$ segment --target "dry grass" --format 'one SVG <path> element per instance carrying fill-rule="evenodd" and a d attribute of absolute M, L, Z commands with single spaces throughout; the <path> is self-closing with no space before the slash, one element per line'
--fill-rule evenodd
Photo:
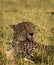
<path fill-rule="evenodd" d="M 49 12 L 53 11 L 54 13 L 54 0 L 40 0 L 42 1 L 38 0 L 0 0 L 0 49 L 2 52 L 2 54 L 6 54 L 5 53 L 8 48 L 11 48 L 11 43 L 13 35 L 13 31 L 10 26 L 11 25 L 16 24 L 23 21 L 25 18 L 25 20 L 29 20 L 30 21 L 36 25 L 37 25 L 40 30 L 39 32 L 38 30 L 38 34 L 36 36 L 36 41 L 42 44 L 50 45 L 54 45 L 54 39 L 53 41 L 54 36 L 54 32 L 50 29 L 54 28 L 54 15 L 53 15 Z M 29 62 L 25 62 L 23 63 L 22 61 L 22 65 L 35 65 L 35 64 L 33 64 Z M 20 65 L 20 63 L 20 59 L 15 60 L 18 61 L 19 61 L 19 62 L 15 62 L 18 63 L 15 65 Z M 5 57 L 4 60 L 3 62 L 3 59 L 1 56 L 1 60 L 3 63 L 5 61 Z M 47 65 L 42 63 L 41 64 L 37 63 L 39 64 L 36 64 L 37 65 Z M 10 63 L 12 62 L 8 60 L 9 64 Z M 1 64 L 1 62 L 0 63 L 1 65 L 5 65 L 7 64 Z M 53 65 L 54 63 L 52 64 L 51 65 Z M 40 58 L 39 56 L 38 58 Z M 10 65 L 12 65 L 11 63 Z M 49 65 L 51 64 L 47 64 Z"/>

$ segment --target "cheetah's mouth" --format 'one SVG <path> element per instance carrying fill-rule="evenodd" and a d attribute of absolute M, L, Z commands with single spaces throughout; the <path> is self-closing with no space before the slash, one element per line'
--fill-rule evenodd
<path fill-rule="evenodd" d="M 34 41 L 34 38 L 32 36 L 30 39 L 26 39 L 29 41 Z"/>
<path fill-rule="evenodd" d="M 30 41 L 34 41 L 34 38 L 32 36 Z"/>

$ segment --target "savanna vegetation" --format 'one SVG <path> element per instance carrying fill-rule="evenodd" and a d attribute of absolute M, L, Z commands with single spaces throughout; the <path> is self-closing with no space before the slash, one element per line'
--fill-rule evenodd
<path fill-rule="evenodd" d="M 36 56 L 35 54 L 34 58 L 36 62 L 37 63 L 25 62 L 22 58 L 22 61 L 20 57 L 19 59 L 17 55 L 16 60 L 14 60 L 14 59 L 11 53 L 10 54 L 11 50 L 10 52 L 8 51 L 12 46 L 11 47 L 12 42 L 13 32 L 12 27 L 11 29 L 10 25 L 16 24 L 20 22 L 26 21 L 30 21 L 31 22 L 37 26 L 38 26 L 36 36 L 36 41 L 41 44 L 47 45 L 51 45 L 54 46 L 54 14 L 51 13 L 54 12 L 54 0 L 0 0 L 0 65 L 54 65 L 54 53 L 52 54 L 51 50 L 50 53 L 47 57 L 46 53 L 42 53 L 36 50 Z M 15 61 L 16 63 L 13 62 Z M 46 63 L 43 62 L 45 61 Z"/>

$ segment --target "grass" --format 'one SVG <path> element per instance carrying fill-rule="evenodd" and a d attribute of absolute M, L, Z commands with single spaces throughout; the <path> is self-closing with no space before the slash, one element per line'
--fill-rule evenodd
<path fill-rule="evenodd" d="M 13 31 L 10 26 L 11 25 L 16 24 L 23 21 L 24 20 L 30 21 L 36 25 L 37 25 L 40 30 L 39 32 L 38 30 L 36 37 L 36 41 L 42 44 L 49 45 L 54 45 L 54 39 L 53 41 L 54 35 L 54 31 L 53 33 L 52 27 L 54 30 L 54 15 L 53 15 L 49 12 L 54 11 L 54 0 L 7 0 L 3 1 L 5 0 L 0 0 L 0 49 L 2 52 L 2 54 L 6 54 L 5 53 L 8 48 L 11 48 L 11 44 L 13 35 Z M 33 65 L 33 64 L 28 62 L 30 64 L 28 65 Z M 23 64 L 26 65 L 27 65 L 27 61 L 26 63 Z M 46 65 L 42 63 L 41 65 Z M 37 64 L 35 65 L 40 65 L 38 64 Z M 39 56 L 38 58 L 40 58 Z M 19 62 L 19 59 L 18 60 Z M 20 65 L 20 62 L 19 63 Z"/>

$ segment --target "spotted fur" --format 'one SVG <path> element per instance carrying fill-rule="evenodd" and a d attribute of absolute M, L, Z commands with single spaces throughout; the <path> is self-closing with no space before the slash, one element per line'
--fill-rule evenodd
<path fill-rule="evenodd" d="M 18 46 L 17 44 L 18 50 L 17 48 L 19 55 L 24 56 L 28 56 L 26 55 L 30 56 L 28 55 L 33 56 L 35 53 L 35 49 L 37 49 L 39 51 L 46 51 L 48 53 L 49 52 L 50 54 L 50 51 L 54 51 L 54 46 L 48 46 L 41 44 L 38 43 L 33 41 L 23 41 L 19 42 Z"/>
<path fill-rule="evenodd" d="M 27 22 L 23 22 L 21 23 L 20 23 L 16 25 L 15 25 L 12 27 L 14 31 L 13 39 L 12 44 L 14 51 L 14 53 L 19 55 L 20 56 L 29 58 L 30 56 L 30 58 L 34 56 L 35 52 L 35 49 L 39 49 L 37 50 L 42 51 L 45 50 L 48 54 L 48 52 L 53 51 L 54 53 L 54 46 L 48 46 L 40 44 L 34 41 L 35 37 L 34 35 L 35 33 L 35 25 L 31 24 L 33 23 Z"/>

